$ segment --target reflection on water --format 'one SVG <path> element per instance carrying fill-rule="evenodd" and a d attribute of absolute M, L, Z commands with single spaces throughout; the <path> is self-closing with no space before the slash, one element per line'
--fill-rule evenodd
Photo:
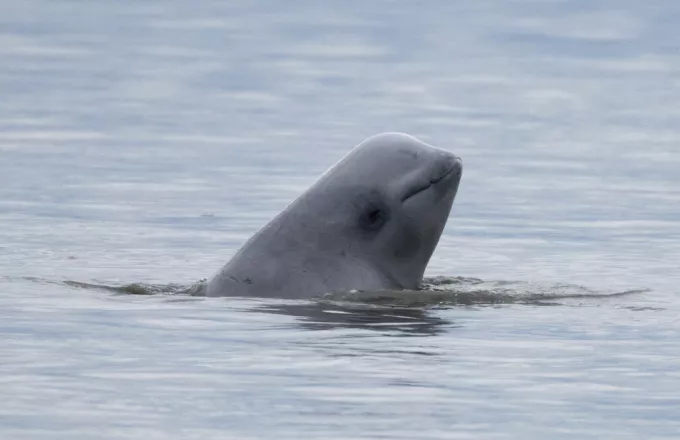
<path fill-rule="evenodd" d="M 346 328 L 378 331 L 387 334 L 407 336 L 431 336 L 439 334 L 455 326 L 455 325 L 423 309 L 394 308 L 353 305 L 343 305 L 320 302 L 310 302 L 312 303 L 276 304 L 265 305 L 252 309 L 253 312 L 282 314 L 295 317 L 297 325 L 302 329 L 309 330 L 331 330 L 337 328 Z"/>

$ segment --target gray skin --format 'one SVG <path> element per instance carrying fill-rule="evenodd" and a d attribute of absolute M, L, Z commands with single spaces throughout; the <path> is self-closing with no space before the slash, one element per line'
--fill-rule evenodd
<path fill-rule="evenodd" d="M 245 244 L 208 284 L 206 294 L 211 296 L 271 297 L 278 298 L 308 298 L 326 293 L 353 290 L 414 289 L 418 286 L 448 218 L 462 176 L 462 161 L 452 153 L 426 144 L 409 135 L 398 133 L 384 133 L 365 140 L 329 170 L 311 187 L 251 238 Z"/>

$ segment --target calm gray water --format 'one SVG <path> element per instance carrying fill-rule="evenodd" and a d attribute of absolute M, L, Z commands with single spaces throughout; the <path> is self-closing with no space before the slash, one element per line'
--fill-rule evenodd
<path fill-rule="evenodd" d="M 0 2 L 0 439 L 296 439 L 393 438 L 416 439 L 680 439 L 680 81 L 680 2 L 621 0 L 581 1 L 308 1 L 192 2 L 183 0 L 113 1 L 22 0 Z M 405 131 L 463 156 L 465 172 L 452 215 L 427 273 L 450 281 L 442 299 L 426 291 L 421 304 L 379 304 L 366 298 L 342 303 L 209 299 L 170 293 L 172 282 L 184 287 L 214 274 L 245 240 L 359 141 L 381 131 Z M 70 282 L 113 286 L 147 282 L 166 293 L 141 297 Z"/>

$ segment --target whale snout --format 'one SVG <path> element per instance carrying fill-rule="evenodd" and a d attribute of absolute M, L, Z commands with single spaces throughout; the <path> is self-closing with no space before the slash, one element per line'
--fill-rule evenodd
<path fill-rule="evenodd" d="M 436 192 L 444 194 L 450 191 L 455 192 L 462 175 L 462 161 L 459 157 L 448 151 L 442 149 L 436 148 L 436 154 L 426 167 L 420 171 L 415 179 L 409 182 L 406 186 L 406 190 L 402 196 L 400 201 L 405 202 L 413 197 L 426 191 L 431 188 L 438 188 Z"/>
<path fill-rule="evenodd" d="M 460 178 L 462 174 L 463 168 L 463 163 L 462 158 L 458 157 L 460 156 L 454 156 L 453 162 L 451 166 L 452 170 L 452 173 Z"/>
<path fill-rule="evenodd" d="M 460 157 L 446 150 L 440 149 L 436 166 L 433 178 L 430 182 L 435 183 L 449 176 L 460 178 L 462 174 L 463 165 L 462 160 Z"/>

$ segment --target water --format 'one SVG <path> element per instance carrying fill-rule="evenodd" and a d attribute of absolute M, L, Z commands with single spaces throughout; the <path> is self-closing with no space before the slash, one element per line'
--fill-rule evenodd
<path fill-rule="evenodd" d="M 151 1 L 92 2 L 29 0 L 0 4 L 0 437 L 13 439 L 296 438 L 672 439 L 680 437 L 680 298 L 680 128 L 680 56 L 677 32 L 680 3 L 606 0 L 592 2 L 530 1 L 221 2 Z M 203 298 L 170 293 L 169 282 L 184 288 L 215 273 L 240 244 L 359 141 L 380 131 L 404 131 L 451 150 L 465 159 L 465 172 L 452 215 L 427 273 L 453 283 L 431 287 L 418 302 L 397 294 L 386 304 L 380 295 L 301 302 Z M 159 295 L 122 294 L 90 285 L 123 286 L 133 283 L 161 286 Z"/>

